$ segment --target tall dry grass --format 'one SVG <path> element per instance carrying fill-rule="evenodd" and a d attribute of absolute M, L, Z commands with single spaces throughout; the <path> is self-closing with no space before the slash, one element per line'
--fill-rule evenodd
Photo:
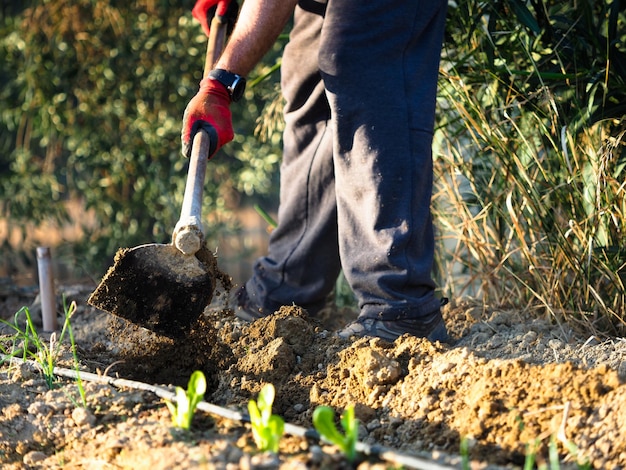
<path fill-rule="evenodd" d="M 546 28 L 536 31 L 510 19 L 493 19 L 500 12 L 480 10 L 476 2 L 477 10 L 451 11 L 452 21 L 457 20 L 457 38 L 466 37 L 467 43 L 456 42 L 446 48 L 440 83 L 440 115 L 437 139 L 435 214 L 444 248 L 439 257 L 439 276 L 446 292 L 453 297 L 469 295 L 482 297 L 488 303 L 516 305 L 563 322 L 574 323 L 596 335 L 626 333 L 626 176 L 626 126 L 611 98 L 623 83 L 609 77 L 612 54 L 608 45 L 602 57 L 575 71 L 568 60 L 579 57 L 559 48 L 567 42 L 581 39 L 572 37 L 585 18 L 573 15 L 571 29 L 562 31 L 556 43 L 545 40 Z M 562 8 L 543 3 L 549 21 L 564 23 Z M 587 34 L 606 34 L 606 23 L 598 30 Z M 604 77 L 591 67 L 604 68 Z M 529 9 L 524 19 L 535 18 Z M 623 15 L 616 18 L 623 25 Z"/>

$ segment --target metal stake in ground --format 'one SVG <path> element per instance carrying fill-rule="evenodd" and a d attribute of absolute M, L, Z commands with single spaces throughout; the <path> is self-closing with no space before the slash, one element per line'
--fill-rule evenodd
<path fill-rule="evenodd" d="M 51 251 L 49 247 L 38 247 L 36 251 L 37 255 L 39 287 L 39 294 L 41 302 L 43 327 L 44 332 L 51 332 L 57 330 L 58 326 L 56 307 L 56 296 L 54 278 L 51 256 Z"/>

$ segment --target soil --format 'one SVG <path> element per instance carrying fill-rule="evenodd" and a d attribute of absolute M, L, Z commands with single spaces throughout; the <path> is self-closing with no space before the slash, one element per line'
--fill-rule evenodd
<path fill-rule="evenodd" d="M 249 324 L 236 319 L 223 305 L 225 294 L 220 291 L 186 337 L 179 339 L 160 336 L 86 304 L 95 285 L 59 286 L 58 293 L 79 306 L 71 321 L 82 373 L 134 381 L 125 387 L 83 379 L 87 408 L 80 407 L 78 381 L 60 376 L 51 390 L 33 362 L 3 361 L 0 371 L 0 462 L 3 469 L 54 468 L 77 469 L 272 468 L 396 468 L 402 461 L 407 468 L 461 468 L 467 461 L 472 468 L 522 468 L 527 450 L 532 448 L 538 463 L 547 462 L 551 441 L 559 453 L 560 468 L 577 468 L 576 459 L 587 459 L 593 468 L 626 469 L 626 340 L 620 338 L 600 339 L 527 312 L 492 307 L 469 299 L 449 303 L 443 311 L 455 344 L 435 344 L 406 335 L 391 343 L 378 339 L 341 340 L 333 333 L 355 317 L 351 309 L 328 308 L 313 319 L 297 306 L 284 307 L 274 315 Z M 132 387 L 134 383 L 156 384 L 171 391 L 176 384 L 185 387 L 193 370 L 202 370 L 209 381 L 205 401 L 222 409 L 245 412 L 248 400 L 255 398 L 263 384 L 271 383 L 277 388 L 273 411 L 298 429 L 312 430 L 311 414 L 317 405 L 329 405 L 339 413 L 353 403 L 360 423 L 359 442 L 372 452 L 351 465 L 336 448 L 318 440 L 310 431 L 307 438 L 287 433 L 281 441 L 279 454 L 257 452 L 249 424 L 243 419 L 229 419 L 198 409 L 189 432 L 174 428 L 165 401 L 149 389 Z M 36 323 L 40 309 L 34 290 L 0 283 L 0 315 L 11 323 L 21 306 L 29 306 Z M 75 369 L 69 344 L 66 340 L 57 361 L 62 370 Z M 11 348 L 10 329 L 4 326 L 3 350 Z"/>

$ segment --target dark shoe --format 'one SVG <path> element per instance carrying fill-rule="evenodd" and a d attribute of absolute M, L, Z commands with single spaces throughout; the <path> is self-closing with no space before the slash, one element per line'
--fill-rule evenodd
<path fill-rule="evenodd" d="M 235 316 L 247 322 L 252 322 L 258 319 L 262 318 L 271 314 L 263 311 L 263 309 L 253 304 L 248 296 L 244 285 L 238 288 L 231 293 L 228 304 L 230 308 L 234 311 Z"/>
<path fill-rule="evenodd" d="M 367 336 L 377 337 L 391 342 L 404 334 L 409 334 L 416 337 L 426 338 L 432 342 L 438 341 L 446 343 L 450 341 L 450 339 L 441 313 L 437 313 L 431 320 L 427 321 L 420 319 L 413 319 L 389 321 L 370 318 L 360 318 L 349 324 L 342 330 L 337 333 L 342 338 L 347 339 L 354 335 L 360 337 Z"/>

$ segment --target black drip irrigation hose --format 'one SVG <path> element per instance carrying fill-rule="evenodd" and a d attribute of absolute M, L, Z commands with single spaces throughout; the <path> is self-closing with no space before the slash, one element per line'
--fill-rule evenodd
<path fill-rule="evenodd" d="M 159 397 L 172 402 L 177 402 L 176 394 L 163 387 L 121 378 L 116 378 L 87 372 L 55 367 L 52 373 L 58 376 L 113 386 L 117 388 L 127 388 L 151 392 Z M 453 470 L 454 467 L 441 465 L 428 460 L 399 453 L 380 445 L 371 445 L 357 441 L 356 450 L 360 453 L 370 456 L 398 465 L 410 468 L 424 470 Z M 210 414 L 234 421 L 250 423 L 250 418 L 248 414 L 228 409 L 202 400 L 197 406 L 197 408 Z M 285 423 L 284 431 L 288 434 L 306 439 L 311 442 L 316 443 L 326 442 L 315 429 Z M 39 367 L 35 361 L 26 360 L 9 356 L 1 355 L 2 359 L 27 363 Z"/>

